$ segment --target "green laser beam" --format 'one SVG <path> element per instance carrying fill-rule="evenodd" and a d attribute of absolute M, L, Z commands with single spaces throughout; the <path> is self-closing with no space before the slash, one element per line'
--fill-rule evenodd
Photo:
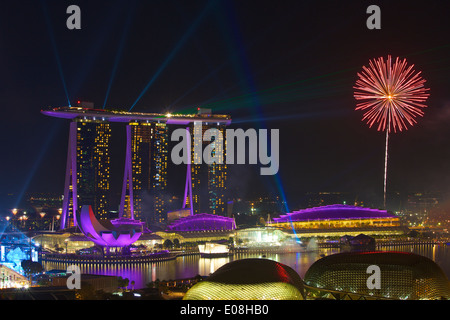
<path fill-rule="evenodd" d="M 297 93 L 298 86 L 313 81 L 331 77 L 337 75 L 352 71 L 357 72 L 361 66 L 344 69 L 288 83 L 283 84 L 260 90 L 247 93 L 233 97 L 206 104 L 205 107 L 213 108 L 216 110 L 222 110 L 220 109 L 231 110 L 238 109 L 246 105 L 251 102 L 254 96 L 258 95 L 264 104 L 278 102 L 286 102 L 291 101 L 296 98 L 299 99 L 315 96 L 311 87 L 303 87 L 301 91 L 309 91 L 303 94 L 298 94 L 294 96 L 289 96 L 288 93 L 293 92 Z M 402 58 L 414 56 L 436 51 L 450 47 L 450 43 L 435 47 L 402 55 Z M 181 113 L 195 112 L 195 108 L 184 108 L 178 112 Z M 277 99 L 270 99 L 270 95 L 284 95 L 284 97 L 280 97 Z M 315 85 L 317 87 L 329 86 L 330 82 L 326 83 L 322 83 Z M 445 59 L 435 60 L 429 63 L 433 64 L 448 60 L 444 58 Z M 342 82 L 342 81 L 347 79 L 340 78 L 339 80 L 331 80 L 331 82 L 336 81 Z M 319 96 L 325 96 L 324 92 Z M 221 106 L 226 104 L 226 108 Z M 309 85 L 314 87 L 313 84 Z"/>

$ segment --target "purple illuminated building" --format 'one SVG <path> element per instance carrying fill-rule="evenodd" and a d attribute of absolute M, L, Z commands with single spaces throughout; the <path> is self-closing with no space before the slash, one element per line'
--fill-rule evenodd
<path fill-rule="evenodd" d="M 192 123 L 212 122 L 225 126 L 231 124 L 231 118 L 227 115 L 213 115 L 209 112 L 187 115 L 130 112 L 88 108 L 80 106 L 74 107 L 50 108 L 41 112 L 48 116 L 72 120 L 69 133 L 69 145 L 67 159 L 66 175 L 61 227 L 61 230 L 71 226 L 69 219 L 73 220 L 73 226 L 77 226 L 86 237 L 97 245 L 104 247 L 128 247 L 139 239 L 143 231 L 143 223 L 135 218 L 133 181 L 132 144 L 132 138 L 131 122 L 154 122 L 178 125 L 188 125 Z M 77 169 L 77 121 L 94 121 L 99 123 L 120 122 L 127 123 L 126 127 L 127 139 L 123 182 L 119 210 L 119 218 L 114 220 L 97 219 L 90 205 L 78 202 L 80 190 L 78 182 L 79 176 Z M 214 231 L 234 230 L 236 227 L 234 219 L 210 214 L 203 214 L 193 215 L 193 206 L 190 151 L 188 153 L 186 187 L 182 209 L 187 210 L 189 205 L 190 216 L 179 219 L 168 227 L 171 231 Z M 190 139 L 186 139 L 188 143 L 188 150 L 191 150 Z M 190 133 L 187 127 L 186 134 Z"/>
<path fill-rule="evenodd" d="M 231 117 L 227 115 L 218 115 L 209 113 L 187 114 L 167 114 L 117 111 L 102 109 L 93 109 L 91 103 L 88 107 L 84 107 L 83 103 L 78 102 L 77 107 L 62 107 L 50 108 L 41 111 L 42 114 L 53 117 L 72 120 L 69 132 L 69 139 L 66 170 L 66 174 L 61 221 L 61 229 L 78 225 L 77 214 L 81 206 L 91 204 L 87 202 L 80 203 L 80 191 L 82 191 L 87 194 L 96 194 L 88 190 L 80 190 L 79 180 L 79 174 L 77 164 L 77 121 L 94 121 L 99 123 L 120 122 L 124 123 L 137 122 L 158 122 L 176 125 L 188 125 L 193 122 L 200 123 L 204 123 L 213 122 L 222 125 L 229 125 L 231 122 Z M 131 128 L 127 124 L 127 140 L 125 168 L 121 200 L 120 203 L 120 217 L 128 216 L 134 219 L 133 169 L 131 155 Z M 190 191 L 190 203 L 192 203 L 192 185 Z M 187 168 L 190 172 L 190 163 Z M 103 184 L 108 185 L 108 180 Z M 101 200 L 107 198 L 102 196 Z M 101 220 L 105 220 L 103 216 Z"/>
<path fill-rule="evenodd" d="M 273 219 L 275 223 L 300 222 L 326 220 L 344 220 L 377 219 L 388 218 L 386 219 L 398 218 L 394 215 L 389 213 L 385 210 L 374 209 L 354 206 L 347 205 L 335 204 L 336 205 L 331 205 L 319 207 L 309 208 L 282 215 L 278 218 Z"/>
<path fill-rule="evenodd" d="M 346 205 L 337 204 L 331 205 L 306 209 L 292 212 L 273 219 L 271 226 L 281 228 L 290 233 L 293 232 L 298 236 L 341 236 L 345 234 L 353 236 L 362 233 L 369 235 L 402 235 L 408 230 L 400 224 L 400 218 L 384 210 Z"/>
<path fill-rule="evenodd" d="M 176 220 L 168 226 L 167 231 L 185 232 L 194 231 L 224 231 L 237 229 L 234 218 L 232 218 L 206 213 L 194 214 L 193 203 L 191 160 L 190 151 L 187 155 L 186 181 L 182 210 L 189 210 L 190 214 L 189 216 L 182 217 Z M 186 139 L 187 143 L 187 150 L 191 150 L 190 139 Z M 189 135 L 189 126 L 186 129 L 186 134 Z"/>
<path fill-rule="evenodd" d="M 202 213 L 178 219 L 168 226 L 168 231 L 186 232 L 193 231 L 224 231 L 237 229 L 234 218 L 225 217 L 211 214 Z"/>
<path fill-rule="evenodd" d="M 100 222 L 96 219 L 91 206 L 83 206 L 81 210 L 77 212 L 78 227 L 87 238 L 96 244 L 103 247 L 127 247 L 139 239 L 143 231 L 143 223 L 137 220 L 122 217 L 114 220 Z"/>

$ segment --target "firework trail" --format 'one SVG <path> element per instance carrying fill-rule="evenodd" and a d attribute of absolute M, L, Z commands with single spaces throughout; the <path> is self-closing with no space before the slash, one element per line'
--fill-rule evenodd
<path fill-rule="evenodd" d="M 358 102 L 355 110 L 360 110 L 365 111 L 363 115 L 362 121 L 366 121 L 369 127 L 378 124 L 377 131 L 386 131 L 385 160 L 384 183 L 384 207 L 386 207 L 386 193 L 388 150 L 389 133 L 393 130 L 394 132 L 408 130 L 408 125 L 412 126 L 417 123 L 416 118 L 424 116 L 423 108 L 427 107 L 425 103 L 429 96 L 429 89 L 424 86 L 426 81 L 420 76 L 421 72 L 417 72 L 413 69 L 415 65 L 408 66 L 406 59 L 401 60 L 397 57 L 393 64 L 391 56 L 388 56 L 387 60 L 380 58 L 369 61 L 369 67 L 364 66 L 362 72 L 357 73 L 358 79 L 353 88 L 355 89 L 354 96 Z"/>

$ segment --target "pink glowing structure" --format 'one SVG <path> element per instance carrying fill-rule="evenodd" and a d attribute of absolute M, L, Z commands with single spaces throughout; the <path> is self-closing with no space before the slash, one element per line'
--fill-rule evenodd
<path fill-rule="evenodd" d="M 414 65 L 408 66 L 405 58 L 401 60 L 397 57 L 393 64 L 390 54 L 386 60 L 380 58 L 369 61 L 369 67 L 364 66 L 362 73 L 357 73 L 358 79 L 354 87 L 355 91 L 354 94 L 355 99 L 359 101 L 355 110 L 364 110 L 362 121 L 366 121 L 371 128 L 374 124 L 378 124 L 377 131 L 386 131 L 385 156 L 384 183 L 384 207 L 386 207 L 387 172 L 388 150 L 389 133 L 393 130 L 394 132 L 408 130 L 408 125 L 412 126 L 417 122 L 415 117 L 422 117 L 425 113 L 421 110 L 427 106 L 424 104 L 429 96 L 428 89 L 424 85 L 426 81 L 420 76 L 421 72 L 417 72 L 413 69 Z"/>
<path fill-rule="evenodd" d="M 138 240 L 143 232 L 143 222 L 129 218 L 122 217 L 112 220 L 98 221 L 95 216 L 91 206 L 82 206 L 82 210 L 77 210 L 76 215 L 78 226 L 87 239 L 102 247 L 127 247 L 129 246 Z"/>

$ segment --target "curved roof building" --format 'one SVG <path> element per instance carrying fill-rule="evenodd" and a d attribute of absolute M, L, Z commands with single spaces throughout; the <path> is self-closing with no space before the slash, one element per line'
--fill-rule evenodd
<path fill-rule="evenodd" d="M 325 257 L 315 262 L 306 272 L 304 281 L 307 287 L 307 294 L 309 298 L 327 298 L 342 299 L 362 296 L 385 299 L 406 299 L 410 300 L 429 299 L 450 299 L 450 283 L 440 267 L 433 261 L 425 257 L 416 254 L 401 252 L 346 252 Z M 374 265 L 379 267 L 379 288 L 369 288 L 368 280 L 374 272 L 367 269 Z"/>
<path fill-rule="evenodd" d="M 384 210 L 346 205 L 336 204 L 326 206 L 310 208 L 292 212 L 273 219 L 272 226 L 279 227 L 288 231 L 294 228 L 297 234 L 305 233 L 304 236 L 319 236 L 323 235 L 336 236 L 341 236 L 343 233 L 351 235 L 357 235 L 364 231 L 365 234 L 401 234 L 405 232 L 404 228 L 400 224 L 400 219 L 396 216 Z"/>
<path fill-rule="evenodd" d="M 219 231 L 232 230 L 236 229 L 236 226 L 234 218 L 232 218 L 210 214 L 203 213 L 201 214 L 192 215 L 178 219 L 168 226 L 168 231 L 177 231 L 181 232 L 192 231 Z"/>
<path fill-rule="evenodd" d="M 143 223 L 138 220 L 125 218 L 121 218 L 102 223 L 101 223 L 96 219 L 91 206 L 83 206 L 81 210 L 77 212 L 77 216 L 78 226 L 86 238 L 98 245 L 105 247 L 126 247 L 138 240 L 142 233 L 143 229 Z"/>
<path fill-rule="evenodd" d="M 272 260 L 256 259 L 243 259 L 230 262 L 220 268 L 204 281 L 198 283 L 188 290 L 183 300 L 304 300 L 304 290 L 302 281 L 299 275 L 291 268 L 285 265 Z"/>
<path fill-rule="evenodd" d="M 387 219 L 398 218 L 394 215 L 389 213 L 385 210 L 374 209 L 347 205 L 335 204 L 336 205 L 331 205 L 319 207 L 309 208 L 282 215 L 278 218 L 272 219 L 277 223 L 286 222 L 309 221 L 332 220 L 370 219 L 389 218 Z"/>

